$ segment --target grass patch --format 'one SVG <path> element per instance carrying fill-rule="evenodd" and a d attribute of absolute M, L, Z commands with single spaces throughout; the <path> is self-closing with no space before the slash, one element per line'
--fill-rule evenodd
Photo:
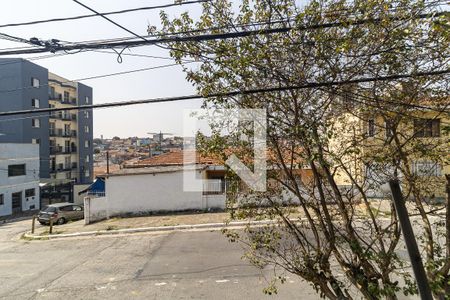
<path fill-rule="evenodd" d="M 110 225 L 108 226 L 107 226 L 105 230 L 108 231 L 120 229 L 119 228 L 117 225 Z"/>

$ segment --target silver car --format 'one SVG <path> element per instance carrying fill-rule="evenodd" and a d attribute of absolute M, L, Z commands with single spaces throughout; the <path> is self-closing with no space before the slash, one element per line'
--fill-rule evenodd
<path fill-rule="evenodd" d="M 84 211 L 82 206 L 71 203 L 66 202 L 64 203 L 57 203 L 49 205 L 43 210 L 40 211 L 38 215 L 38 221 L 42 224 L 49 224 L 51 219 L 54 225 L 55 224 L 61 225 L 70 220 L 78 220 L 84 218 Z"/>

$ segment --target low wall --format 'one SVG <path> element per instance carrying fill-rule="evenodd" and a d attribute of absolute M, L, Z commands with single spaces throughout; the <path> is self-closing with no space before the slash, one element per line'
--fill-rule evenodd
<path fill-rule="evenodd" d="M 85 224 L 90 224 L 90 223 L 102 220 L 109 218 L 108 205 L 107 198 L 105 197 L 85 197 L 84 200 L 84 216 Z"/>

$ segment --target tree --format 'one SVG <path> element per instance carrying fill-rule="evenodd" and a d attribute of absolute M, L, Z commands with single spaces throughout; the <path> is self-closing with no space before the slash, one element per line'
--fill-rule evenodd
<path fill-rule="evenodd" d="M 384 219 L 379 216 L 382 200 L 370 201 L 372 191 L 379 191 L 380 184 L 390 178 L 401 180 L 405 197 L 411 200 L 408 204 L 418 229 L 423 228 L 421 243 L 428 277 L 437 298 L 449 294 L 450 244 L 449 219 L 431 216 L 436 207 L 425 203 L 446 186 L 441 177 L 421 174 L 411 168 L 417 160 L 430 161 L 439 168 L 449 165 L 448 136 L 445 132 L 449 101 L 449 46 L 448 15 L 427 15 L 440 11 L 439 2 L 376 0 L 350 2 L 342 0 L 312 1 L 302 9 L 290 0 L 244 0 L 237 10 L 228 0 L 205 2 L 199 21 L 194 21 L 187 12 L 172 20 L 162 11 L 163 34 L 182 32 L 186 35 L 209 33 L 231 33 L 246 30 L 277 28 L 293 28 L 284 32 L 196 42 L 166 43 L 172 55 L 185 71 L 188 79 L 205 98 L 204 108 L 266 108 L 269 156 L 268 192 L 253 192 L 235 180 L 229 194 L 230 206 L 234 208 L 232 218 L 247 219 L 271 218 L 277 223 L 256 228 L 249 225 L 244 234 L 236 231 L 226 231 L 229 238 L 247 245 L 246 257 L 257 266 L 271 265 L 297 275 L 308 281 L 321 296 L 333 299 L 351 299 L 360 296 L 369 299 L 396 299 L 398 292 L 418 293 L 407 262 L 398 255 L 402 245 L 401 232 L 394 207 L 390 203 Z M 203 142 L 203 151 L 224 156 L 227 148 L 239 152 L 239 157 L 251 160 L 252 154 L 251 142 L 240 139 L 242 131 L 251 135 L 251 127 L 239 126 L 225 138 L 219 135 L 221 124 L 215 123 L 215 136 Z M 311 82 L 336 84 L 266 93 L 208 97 L 209 94 L 274 87 L 297 87 Z M 442 137 L 437 139 L 418 138 L 418 134 L 424 130 L 432 131 L 434 120 L 441 120 Z M 419 73 L 423 75 L 361 82 L 360 78 L 376 78 Z M 280 274 L 265 291 L 269 293 L 276 292 L 276 280 L 285 281 Z M 187 58 L 197 60 L 195 67 L 185 64 Z M 298 171 L 307 169 L 310 176 Z M 438 71 L 442 74 L 426 75 Z"/>

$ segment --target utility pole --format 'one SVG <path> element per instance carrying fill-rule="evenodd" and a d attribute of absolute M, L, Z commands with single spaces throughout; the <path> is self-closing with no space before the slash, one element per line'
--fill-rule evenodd
<path fill-rule="evenodd" d="M 421 299 L 431 300 L 433 299 L 431 291 L 429 286 L 428 281 L 421 258 L 420 254 L 410 221 L 405 203 L 402 194 L 398 180 L 390 180 L 389 183 L 392 194 L 394 204 L 403 234 L 406 246 L 410 259 L 413 270 L 415 276 Z"/>
<path fill-rule="evenodd" d="M 106 160 L 107 170 L 107 174 L 109 174 L 109 151 L 106 151 Z"/>

